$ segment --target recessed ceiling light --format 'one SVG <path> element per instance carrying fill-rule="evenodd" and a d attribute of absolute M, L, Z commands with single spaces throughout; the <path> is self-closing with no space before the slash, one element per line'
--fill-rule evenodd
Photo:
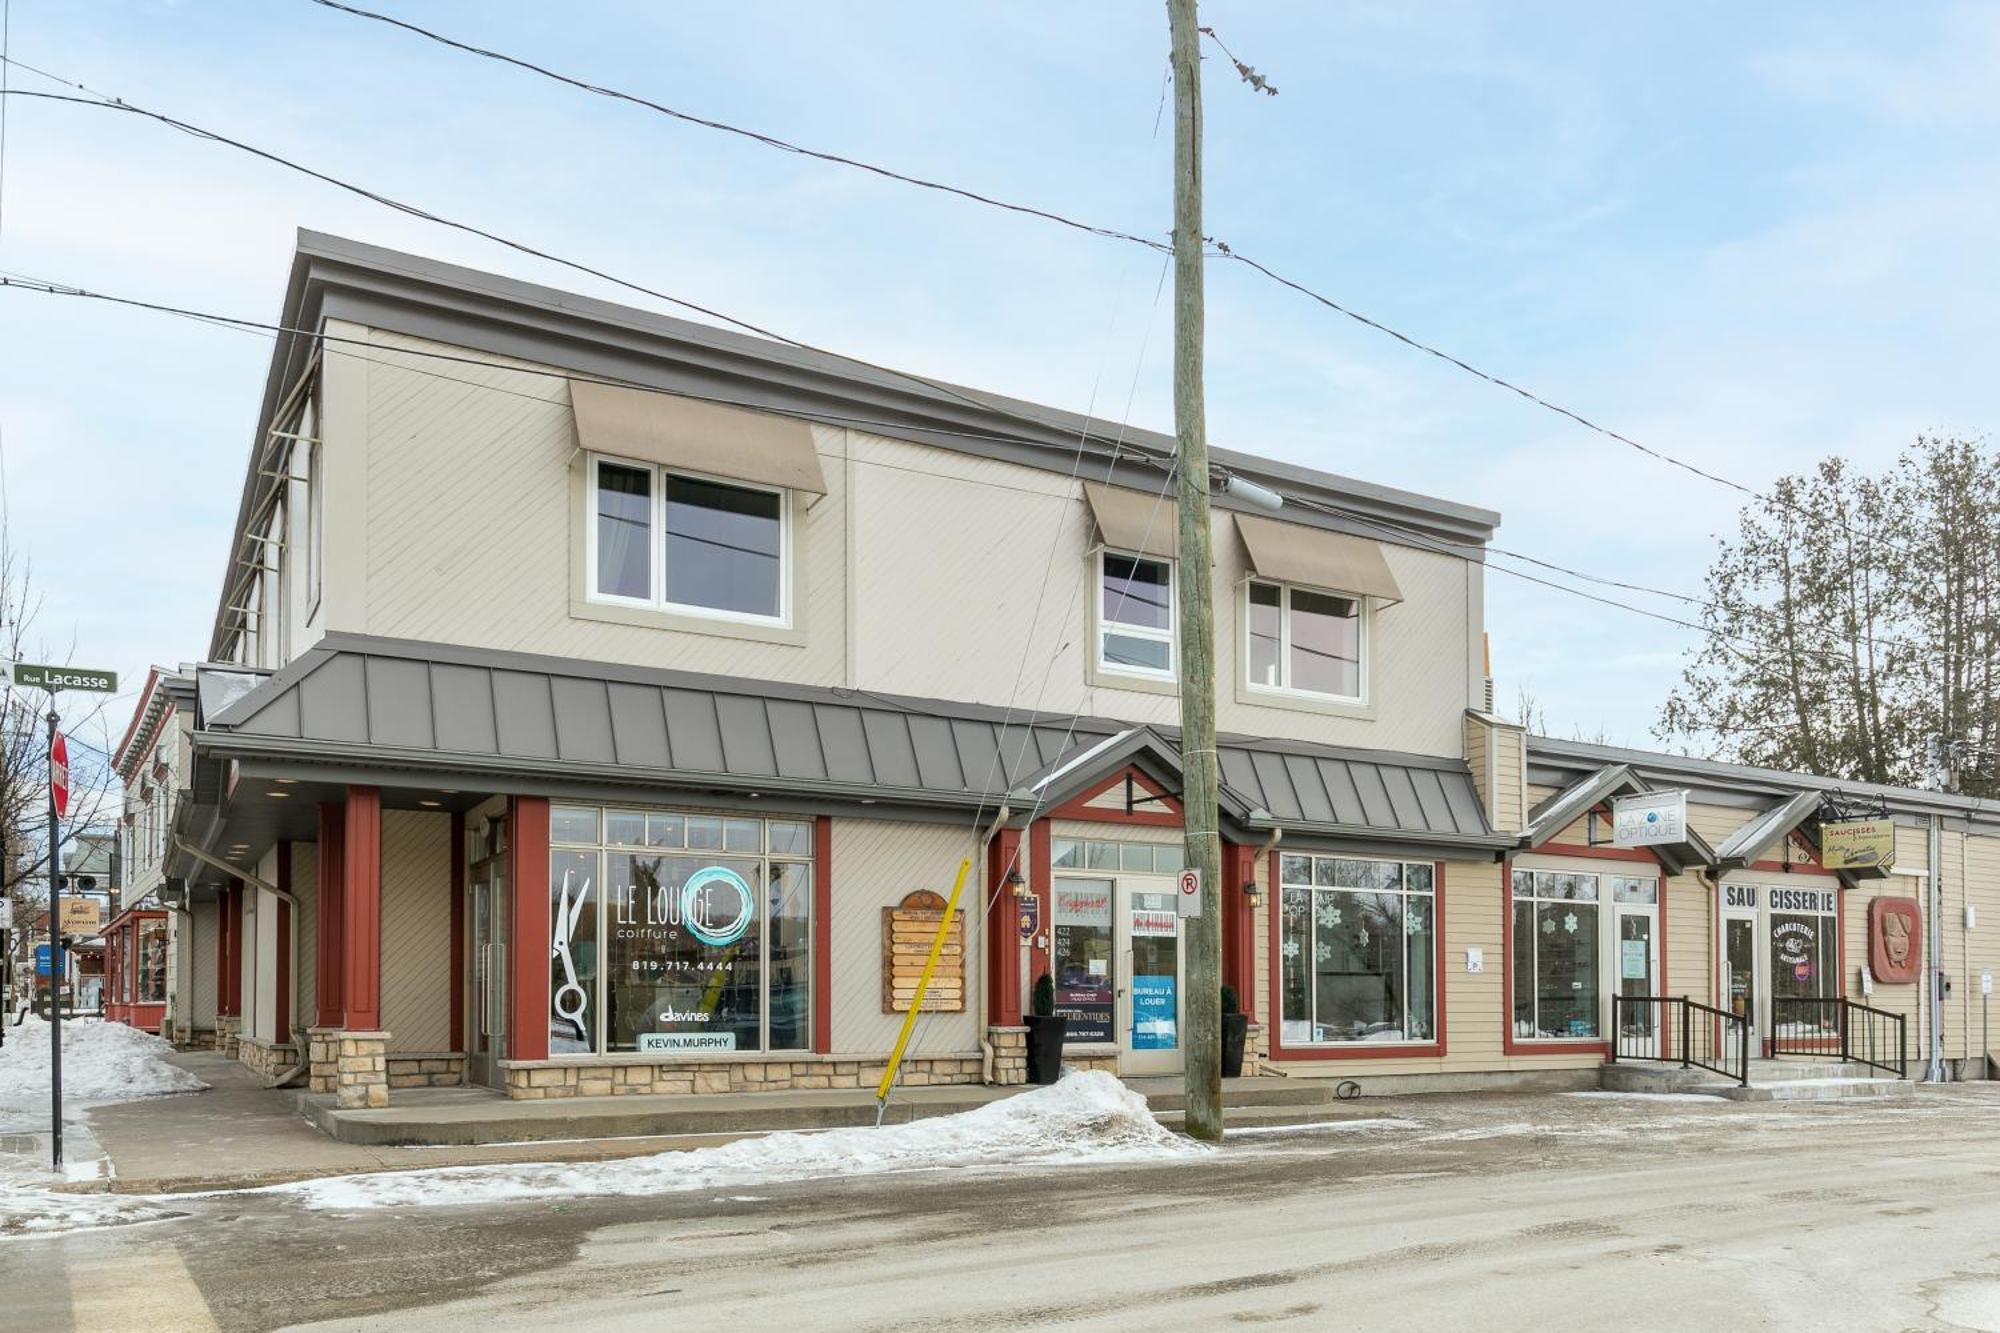
<path fill-rule="evenodd" d="M 298 779 L 281 777 L 272 779 L 274 782 L 281 785 L 292 785 L 297 783 Z"/>
<path fill-rule="evenodd" d="M 286 799 L 290 797 L 291 793 L 280 790 L 267 791 L 267 796 L 277 799 Z"/>
<path fill-rule="evenodd" d="M 427 799 L 419 799 L 417 803 L 419 806 L 427 808 L 437 808 L 441 806 L 441 802 L 437 800 Z"/>

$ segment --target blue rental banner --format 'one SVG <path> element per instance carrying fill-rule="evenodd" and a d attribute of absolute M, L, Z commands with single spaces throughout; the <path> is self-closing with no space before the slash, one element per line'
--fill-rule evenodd
<path fill-rule="evenodd" d="M 38 976 L 50 976 L 52 969 L 51 944 L 40 944 L 35 947 L 34 969 Z"/>
<path fill-rule="evenodd" d="M 1176 978 L 1170 975 L 1160 976 L 1137 976 L 1133 977 L 1132 1044 L 1133 1050 L 1151 1050 L 1174 1049 L 1178 1046 L 1177 1032 Z"/>

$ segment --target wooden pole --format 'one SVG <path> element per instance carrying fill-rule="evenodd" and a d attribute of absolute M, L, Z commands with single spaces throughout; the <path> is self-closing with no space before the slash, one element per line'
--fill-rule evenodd
<path fill-rule="evenodd" d="M 1189 1136 L 1214 1142 L 1222 1139 L 1221 1056 L 1221 861 L 1218 828 L 1211 528 L 1203 385 L 1204 308 L 1201 149 L 1200 52 L 1196 0 L 1168 0 L 1175 107 L 1174 259 L 1175 263 L 1174 401 L 1178 460 L 1178 590 L 1185 865 L 1201 875 L 1201 911 L 1185 923 L 1187 993 L 1181 1003 L 1186 1099 L 1184 1127 Z"/>

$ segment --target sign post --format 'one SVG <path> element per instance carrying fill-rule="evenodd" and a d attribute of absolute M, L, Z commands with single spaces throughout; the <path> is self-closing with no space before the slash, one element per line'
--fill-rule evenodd
<path fill-rule="evenodd" d="M 52 1166 L 59 1170 L 62 1164 L 61 1031 L 63 984 L 65 977 L 61 857 L 61 818 L 66 814 L 70 790 L 67 748 L 56 706 L 56 693 L 66 689 L 115 694 L 118 682 L 114 672 L 52 665 L 0 662 L 0 684 L 46 689 L 50 697 L 47 716 L 49 781 L 48 802 L 49 961 L 51 1062 L 50 1066 Z"/>

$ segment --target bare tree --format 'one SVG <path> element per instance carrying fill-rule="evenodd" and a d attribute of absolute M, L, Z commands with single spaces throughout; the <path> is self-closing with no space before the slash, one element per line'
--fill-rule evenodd
<path fill-rule="evenodd" d="M 1736 537 L 1722 539 L 1707 576 L 1706 639 L 1691 655 L 1661 714 L 1655 735 L 1697 742 L 1732 760 L 1856 780 L 1909 785 L 1923 779 L 1924 738 L 1935 733 L 1966 742 L 1971 755 L 1990 755 L 2000 733 L 2000 600 L 1995 561 L 2000 559 L 2000 462 L 1975 442 L 1920 436 L 1883 477 L 1861 476 L 1839 458 L 1828 458 L 1808 475 L 1783 478 L 1764 498 L 1740 512 Z M 1963 786 L 1978 795 L 2000 791 L 2000 776 L 1990 758 L 1974 764 Z"/>

